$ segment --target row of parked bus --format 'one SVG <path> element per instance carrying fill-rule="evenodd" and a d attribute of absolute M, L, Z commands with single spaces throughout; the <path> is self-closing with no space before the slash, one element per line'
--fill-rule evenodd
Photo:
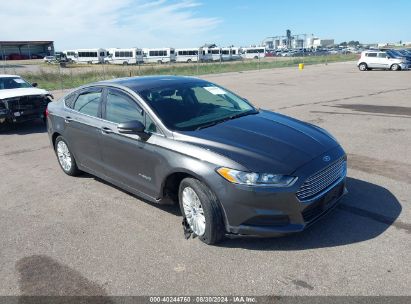
<path fill-rule="evenodd" d="M 136 48 L 82 49 L 72 50 L 67 50 L 63 51 L 69 61 L 77 63 L 86 63 L 93 64 L 102 63 L 127 65 L 147 63 L 155 63 L 184 62 L 196 62 L 227 61 L 245 59 L 258 59 L 266 56 L 266 49 L 263 47 L 243 48 L 233 47 L 221 48 L 213 47 L 211 48 L 205 47 L 199 48 L 183 48 L 179 49 L 169 48 L 157 48 L 153 49 L 143 48 L 144 49 Z"/>

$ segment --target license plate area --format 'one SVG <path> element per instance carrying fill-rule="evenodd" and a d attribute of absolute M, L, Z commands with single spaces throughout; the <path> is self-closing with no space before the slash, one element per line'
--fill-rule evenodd
<path fill-rule="evenodd" d="M 339 198 L 343 194 L 344 188 L 344 183 L 341 183 L 330 190 L 324 195 L 302 211 L 302 215 L 305 222 L 310 222 L 323 213 L 328 209 L 331 208 L 337 198 Z"/>

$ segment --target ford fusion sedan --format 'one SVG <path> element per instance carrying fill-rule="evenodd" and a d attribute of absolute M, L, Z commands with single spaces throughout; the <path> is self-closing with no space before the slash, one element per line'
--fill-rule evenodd
<path fill-rule="evenodd" d="M 280 114 L 256 108 L 249 102 L 230 91 L 215 84 L 195 78 L 168 76 L 117 79 L 95 83 L 78 88 L 57 102 L 50 103 L 48 107 L 48 132 L 60 166 L 66 174 L 74 176 L 84 171 L 101 178 L 129 192 L 149 201 L 166 204 L 173 203 L 179 204 L 188 231 L 207 244 L 213 244 L 228 236 L 250 236 L 271 237 L 302 231 L 334 207 L 346 191 L 346 154 L 335 138 L 323 129 Z"/>
<path fill-rule="evenodd" d="M 45 119 L 45 112 L 47 105 L 53 98 L 51 94 L 47 91 L 42 89 L 36 88 L 37 84 L 31 84 L 19 76 L 15 75 L 0 75 L 0 124 L 5 123 L 12 123 L 28 121 L 38 119 Z"/>

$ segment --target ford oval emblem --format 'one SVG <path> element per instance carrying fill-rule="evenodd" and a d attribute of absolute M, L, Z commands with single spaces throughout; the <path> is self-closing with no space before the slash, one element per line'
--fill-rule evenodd
<path fill-rule="evenodd" d="M 329 162 L 331 159 L 331 157 L 327 155 L 323 157 L 323 161 L 325 162 Z"/>

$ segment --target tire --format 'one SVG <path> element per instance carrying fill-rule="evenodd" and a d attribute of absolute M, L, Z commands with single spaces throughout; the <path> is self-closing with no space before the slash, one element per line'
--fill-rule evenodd
<path fill-rule="evenodd" d="M 401 69 L 401 68 L 398 64 L 394 64 L 389 68 L 393 71 L 400 71 Z"/>
<path fill-rule="evenodd" d="M 75 160 L 71 152 L 70 151 L 66 142 L 61 135 L 56 138 L 55 145 L 55 150 L 58 161 L 61 168 L 67 175 L 72 176 L 76 176 L 80 174 L 80 170 L 78 168 Z"/>
<path fill-rule="evenodd" d="M 186 178 L 181 181 L 179 188 L 179 203 L 182 214 L 187 220 L 194 234 L 196 234 L 201 241 L 209 245 L 216 244 L 224 238 L 225 232 L 222 213 L 219 203 L 214 193 L 205 185 L 197 179 L 190 178 Z M 205 221 L 204 227 L 198 227 L 202 225 L 197 225 L 197 230 L 195 227 L 194 221 L 190 221 L 187 210 L 190 206 L 187 202 L 187 198 L 189 198 L 193 191 L 199 201 L 199 205 L 193 204 L 200 208 L 196 209 L 197 217 L 200 213 L 200 220 L 202 214 Z M 198 209 L 202 209 L 202 213 Z M 194 232 L 198 230 L 198 234 Z"/>
<path fill-rule="evenodd" d="M 192 61 L 193 60 L 189 59 L 188 58 L 187 63 L 191 63 Z"/>
<path fill-rule="evenodd" d="M 123 65 L 126 66 L 128 65 L 128 62 L 123 62 Z"/>
<path fill-rule="evenodd" d="M 368 69 L 368 67 L 366 63 L 360 63 L 358 67 L 360 71 L 367 71 Z"/>
<path fill-rule="evenodd" d="M 157 62 L 158 64 L 162 64 L 163 63 L 162 60 L 158 60 Z"/>

